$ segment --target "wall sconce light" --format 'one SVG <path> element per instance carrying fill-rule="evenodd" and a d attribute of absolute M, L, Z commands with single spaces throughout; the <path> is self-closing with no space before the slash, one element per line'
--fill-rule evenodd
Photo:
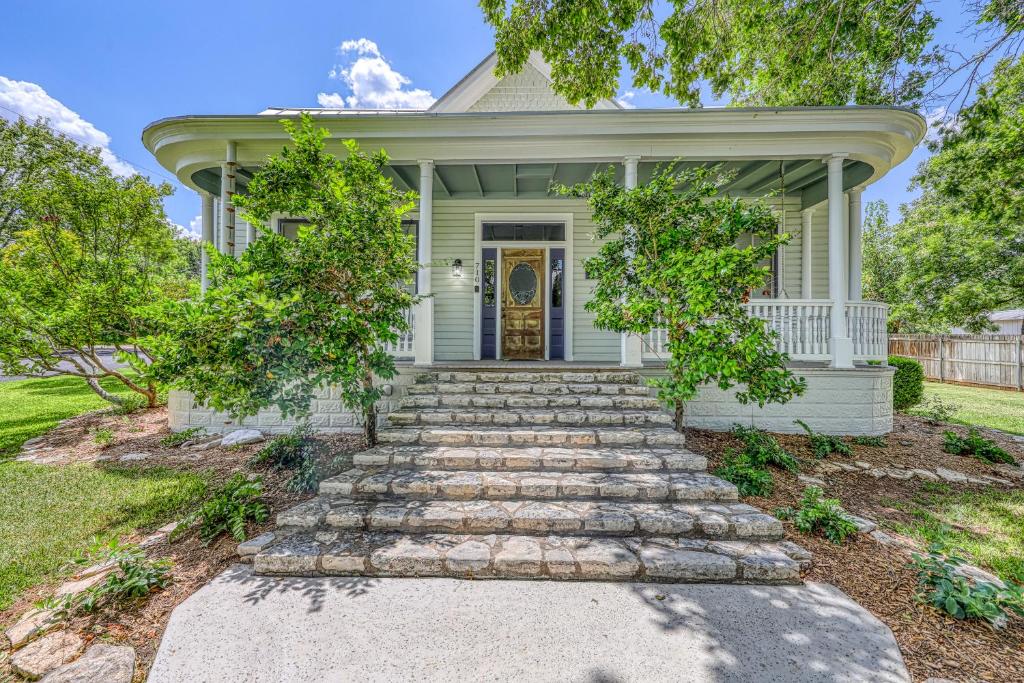
<path fill-rule="evenodd" d="M 454 259 L 451 264 L 452 272 L 452 276 L 458 278 L 463 277 L 463 263 L 461 259 Z"/>

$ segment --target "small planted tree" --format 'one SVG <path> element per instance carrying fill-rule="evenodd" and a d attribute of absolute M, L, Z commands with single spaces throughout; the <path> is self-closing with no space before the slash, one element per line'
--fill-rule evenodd
<path fill-rule="evenodd" d="M 749 316 L 742 306 L 751 291 L 763 287 L 771 272 L 767 263 L 789 236 L 777 232 L 777 221 L 767 205 L 719 196 L 719 188 L 729 179 L 712 169 L 701 168 L 678 170 L 673 164 L 656 172 L 649 183 L 630 190 L 617 185 L 612 170 L 598 174 L 588 183 L 558 190 L 563 194 L 588 199 L 597 228 L 595 238 L 605 241 L 598 254 L 585 262 L 586 271 L 596 278 L 595 292 L 584 308 L 595 314 L 595 325 L 602 329 L 643 335 L 658 327 L 667 330 L 667 375 L 652 380 L 662 401 L 675 411 L 677 429 L 683 428 L 683 403 L 694 398 L 702 384 L 713 383 L 723 389 L 740 386 L 735 397 L 742 403 L 784 402 L 803 392 L 804 382 L 785 369 L 787 357 L 776 350 L 774 335 L 762 320 Z"/>
<path fill-rule="evenodd" d="M 157 385 L 147 376 L 148 352 L 136 339 L 144 332 L 137 310 L 169 297 L 184 296 L 189 284 L 176 251 L 174 231 L 164 213 L 161 200 L 172 192 L 169 185 L 154 186 L 141 176 L 117 177 L 103 164 L 97 152 L 46 131 L 40 124 L 30 127 L 22 122 L 17 130 L 30 130 L 32 145 L 46 148 L 32 168 L 31 180 L 5 193 L 9 232 L 0 238 L 0 279 L 0 369 L 13 374 L 61 374 L 82 377 L 96 393 L 115 404 L 126 400 L 105 390 L 98 381 L 114 377 L 142 397 L 135 400 L 153 406 L 157 401 Z M 101 349 L 113 345 L 136 372 L 123 372 Z M 6 147 L 11 140 L 2 138 L 0 147 Z"/>
<path fill-rule="evenodd" d="M 155 374 L 173 385 L 191 391 L 197 399 L 237 417 L 254 414 L 264 407 L 276 406 L 284 416 L 306 417 L 317 389 L 335 386 L 343 405 L 364 415 L 367 442 L 376 442 L 376 402 L 382 394 L 374 379 L 389 379 L 395 375 L 395 363 L 384 347 L 409 328 L 404 312 L 417 301 L 407 288 L 416 272 L 414 239 L 404 233 L 400 220 L 414 206 L 415 194 L 399 192 L 382 172 L 389 159 L 385 153 L 364 154 L 352 140 L 345 143 L 347 155 L 341 160 L 325 148 L 326 133 L 305 116 L 299 125 L 284 122 L 294 144 L 268 160 L 235 202 L 250 223 L 262 226 L 274 213 L 308 218 L 294 241 L 264 229 L 238 260 L 211 251 L 210 286 L 202 299 L 169 304 L 160 312 L 164 332 L 153 340 Z"/>

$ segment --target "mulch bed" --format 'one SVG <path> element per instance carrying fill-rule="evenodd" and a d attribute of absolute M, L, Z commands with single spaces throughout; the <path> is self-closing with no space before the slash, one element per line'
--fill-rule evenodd
<path fill-rule="evenodd" d="M 814 553 L 814 565 L 805 579 L 836 585 L 875 615 L 892 630 L 915 680 L 922 681 L 930 677 L 965 681 L 1024 681 L 1024 619 L 1012 619 L 1006 628 L 997 631 L 983 622 L 958 621 L 915 600 L 916 577 L 908 565 L 909 557 L 905 549 L 883 545 L 869 536 L 859 535 L 840 547 L 823 539 L 800 534 L 787 524 L 787 538 Z M 934 470 L 937 466 L 970 474 L 1006 477 L 995 468 L 974 458 L 950 455 L 942 451 L 943 431 L 953 430 L 966 435 L 966 427 L 930 424 L 920 418 L 898 415 L 885 448 L 853 445 L 853 458 L 879 466 L 897 465 Z M 839 499 L 847 511 L 879 521 L 911 522 L 908 514 L 893 507 L 894 502 L 911 501 L 922 493 L 926 483 L 919 480 L 876 479 L 861 472 L 839 472 L 826 475 L 826 496 Z M 782 506 L 797 506 L 806 484 L 799 482 L 794 474 L 773 469 L 776 484 L 772 497 L 751 497 L 743 500 L 770 513 Z M 709 457 L 709 471 L 717 467 L 726 449 L 740 445 L 730 434 L 687 429 L 687 448 Z M 814 460 L 806 438 L 801 435 L 776 435 L 781 445 L 806 463 Z M 996 441 L 1020 461 L 1024 461 L 1024 445 L 995 430 L 982 430 L 983 435 Z M 946 483 L 952 491 L 985 490 L 980 486 Z M 805 473 L 818 476 L 807 467 Z M 834 454 L 829 460 L 842 461 Z"/>

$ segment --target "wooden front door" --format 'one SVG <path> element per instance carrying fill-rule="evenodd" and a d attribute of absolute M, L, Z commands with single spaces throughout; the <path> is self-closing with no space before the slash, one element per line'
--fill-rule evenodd
<path fill-rule="evenodd" d="M 502 249 L 502 293 L 501 336 L 502 357 L 508 359 L 544 359 L 545 319 L 545 253 L 543 249 Z"/>

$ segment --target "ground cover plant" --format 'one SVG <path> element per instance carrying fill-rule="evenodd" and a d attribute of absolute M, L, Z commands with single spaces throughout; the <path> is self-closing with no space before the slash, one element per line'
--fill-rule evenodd
<path fill-rule="evenodd" d="M 961 436 L 953 431 L 944 431 L 944 451 L 956 455 L 970 455 L 981 459 L 987 462 L 996 463 L 1014 464 L 1015 460 L 1008 452 L 996 445 L 994 441 L 982 437 L 977 429 L 972 427 L 969 431 L 967 436 Z"/>
<path fill-rule="evenodd" d="M 824 458 L 834 453 L 839 455 L 848 456 L 852 455 L 852 450 L 848 444 L 844 443 L 841 437 L 827 434 L 814 432 L 803 420 L 795 420 L 795 423 L 799 425 L 806 433 L 815 458 L 820 459 Z"/>
<path fill-rule="evenodd" d="M 792 520 L 798 531 L 807 534 L 819 534 L 835 544 L 842 544 L 846 538 L 856 533 L 856 527 L 843 510 L 838 499 L 824 498 L 822 488 L 811 486 L 805 489 L 799 508 L 780 508 L 775 513 L 782 519 Z"/>
<path fill-rule="evenodd" d="M 259 499 L 264 490 L 261 478 L 249 478 L 241 473 L 236 473 L 230 480 L 213 492 L 212 496 L 194 511 L 185 517 L 172 533 L 172 538 L 176 538 L 193 526 L 198 526 L 199 535 L 203 542 L 208 544 L 223 533 L 227 533 L 240 542 L 247 538 L 247 528 L 250 523 L 260 524 L 269 517 L 269 508 Z"/>
<path fill-rule="evenodd" d="M 927 555 L 914 554 L 912 564 L 918 576 L 918 598 L 957 619 L 982 619 L 994 625 L 1003 625 L 1008 617 L 1015 615 L 1024 617 L 1024 587 L 1011 583 L 1002 585 L 977 579 L 969 579 L 960 573 L 959 569 L 966 564 L 966 560 L 956 555 L 942 555 L 938 547 L 933 546 Z"/>
<path fill-rule="evenodd" d="M 782 448 L 774 436 L 760 429 L 735 425 L 731 433 L 744 445 L 740 450 L 731 449 L 726 453 L 722 465 L 714 470 L 714 474 L 736 485 L 741 496 L 764 496 L 772 494 L 774 483 L 773 476 L 767 467 L 772 466 L 792 472 L 799 472 L 800 466 L 796 458 Z"/>

